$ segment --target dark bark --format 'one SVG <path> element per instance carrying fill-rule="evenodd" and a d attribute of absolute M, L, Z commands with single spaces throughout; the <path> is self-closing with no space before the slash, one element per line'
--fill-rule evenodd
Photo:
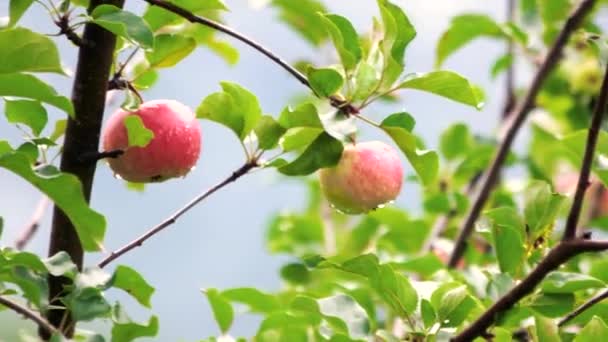
<path fill-rule="evenodd" d="M 74 118 L 70 118 L 67 125 L 60 168 L 62 172 L 70 173 L 78 177 L 81 183 L 85 199 L 89 202 L 96 164 L 82 162 L 81 157 L 98 149 L 100 133 L 105 104 L 107 85 L 112 63 L 116 39 L 113 34 L 94 24 L 89 23 L 84 26 L 83 43 L 79 49 L 78 62 L 72 92 L 72 100 L 75 112 Z M 74 227 L 68 217 L 56 206 L 54 209 L 49 249 L 49 255 L 53 255 L 60 251 L 64 251 L 69 254 L 76 265 L 81 269 L 83 262 L 83 250 L 79 239 Z M 65 285 L 69 284 L 69 278 L 49 276 L 49 297 L 52 305 L 62 305 L 58 298 L 62 292 Z M 47 312 L 47 319 L 54 327 L 59 327 L 65 314 L 65 310 L 55 309 Z M 109 4 L 122 7 L 125 0 L 91 0 L 89 12 L 98 5 Z M 65 333 L 69 337 L 73 336 L 74 324 L 70 323 L 69 313 L 63 325 L 69 327 Z M 48 332 L 41 330 L 40 334 L 42 338 L 49 339 Z"/>

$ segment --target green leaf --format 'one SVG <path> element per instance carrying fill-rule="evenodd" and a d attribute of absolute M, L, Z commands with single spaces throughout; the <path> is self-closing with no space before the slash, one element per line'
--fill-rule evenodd
<path fill-rule="evenodd" d="M 316 107 L 311 103 L 306 103 L 302 104 L 293 109 L 286 107 L 281 113 L 279 117 L 279 123 L 285 128 L 307 127 L 318 128 L 323 128 L 323 125 L 318 114 Z"/>
<path fill-rule="evenodd" d="M 74 111 L 71 101 L 66 97 L 58 95 L 56 91 L 50 86 L 32 75 L 26 74 L 12 73 L 14 74 L 0 74 L 0 96 L 13 96 L 27 98 L 40 101 L 54 106 L 66 112 L 71 116 L 74 116 Z"/>
<path fill-rule="evenodd" d="M 509 273 L 513 275 L 517 275 L 521 268 L 526 256 L 525 243 L 525 226 L 515 209 L 511 207 L 502 207 L 489 210 L 485 212 L 485 216 L 490 220 L 491 229 L 496 251 L 496 254 L 501 272 Z"/>
<path fill-rule="evenodd" d="M 323 242 L 323 225 L 319 216 L 288 214 L 278 214 L 271 222 L 266 237 L 268 248 L 272 253 L 286 252 L 298 255 L 303 254 L 312 254 L 320 251 L 322 240 Z"/>
<path fill-rule="evenodd" d="M 147 89 L 151 87 L 157 82 L 159 75 L 158 71 L 157 71 L 153 69 L 147 69 L 149 70 L 145 71 L 137 76 L 132 82 L 135 87 L 139 90 L 142 90 Z"/>
<path fill-rule="evenodd" d="M 605 286 L 604 282 L 596 278 L 582 274 L 556 271 L 549 274 L 541 284 L 542 291 L 546 293 L 569 293 L 592 288 L 599 288 Z"/>
<path fill-rule="evenodd" d="M 383 84 L 388 85 L 392 85 L 402 72 L 404 65 L 404 58 L 405 50 L 411 41 L 415 38 L 416 34 L 415 29 L 403 11 L 396 5 L 386 0 L 378 0 L 379 6 L 384 28 L 384 36 L 381 45 L 385 58 L 385 69 L 383 72 L 384 76 Z"/>
<path fill-rule="evenodd" d="M 552 41 L 558 34 L 563 21 L 567 18 L 572 7 L 572 3 L 568 0 L 538 0 L 538 8 L 544 27 L 543 37 L 545 42 L 548 43 Z"/>
<path fill-rule="evenodd" d="M 13 266 L 7 279 L 3 279 L 1 272 L 0 275 L 0 280 L 16 284 L 20 288 L 23 293 L 23 297 L 41 311 L 45 311 L 48 306 L 48 287 L 46 277 L 42 276 L 23 266 Z"/>
<path fill-rule="evenodd" d="M 358 35 L 352 24 L 344 17 L 334 14 L 319 14 L 323 19 L 323 23 L 333 42 L 345 70 L 353 70 L 362 57 L 362 53 Z"/>
<path fill-rule="evenodd" d="M 570 293 L 568 294 L 550 294 L 542 293 L 537 295 L 529 305 L 533 310 L 546 317 L 557 318 L 567 314 L 574 309 L 575 301 L 574 295 Z"/>
<path fill-rule="evenodd" d="M 493 79 L 497 77 L 500 73 L 507 70 L 513 63 L 514 58 L 512 54 L 505 54 L 496 60 L 493 65 L 491 69 L 491 75 Z"/>
<path fill-rule="evenodd" d="M 350 296 L 343 294 L 339 294 L 334 296 L 322 298 L 317 300 L 320 312 L 324 317 L 334 328 L 342 323 L 346 325 L 346 331 L 342 331 L 354 339 L 347 339 L 347 341 L 352 341 L 361 339 L 366 337 L 369 329 L 369 323 L 366 311 Z M 338 318 L 340 322 L 336 322 L 333 318 Z"/>
<path fill-rule="evenodd" d="M 453 18 L 448 29 L 442 35 L 436 47 L 436 61 L 435 63 L 437 68 L 442 65 L 446 58 L 476 38 L 484 36 L 495 38 L 499 38 L 503 36 L 502 28 L 491 18 L 485 15 L 471 14 L 465 14 Z"/>
<path fill-rule="evenodd" d="M 111 307 L 105 299 L 101 290 L 94 287 L 83 287 L 85 288 L 78 289 L 68 294 L 63 300 L 65 304 L 70 311 L 73 319 L 77 321 L 89 321 L 106 316 L 111 312 Z"/>
<path fill-rule="evenodd" d="M 54 128 L 49 138 L 49 139 L 55 142 L 62 136 L 64 135 L 67 125 L 67 120 L 65 119 L 60 119 L 55 122 L 55 124 Z"/>
<path fill-rule="evenodd" d="M 398 89 L 413 89 L 428 92 L 461 103 L 475 107 L 477 109 L 481 109 L 483 103 L 479 97 L 476 89 L 470 83 L 467 79 L 458 74 L 451 71 L 435 71 L 427 73 L 419 73 L 411 75 L 398 85 Z"/>
<path fill-rule="evenodd" d="M 116 6 L 104 4 L 96 7 L 91 14 L 92 22 L 102 27 L 118 36 L 123 38 L 139 46 L 144 49 L 152 49 L 154 45 L 154 36 L 150 28 L 144 19 L 130 12 L 122 10 Z"/>
<path fill-rule="evenodd" d="M 22 72 L 51 72 L 65 74 L 61 67 L 59 54 L 57 48 L 51 39 L 43 35 L 20 27 L 6 30 L 0 30 L 0 74 L 6 74 Z"/>
<path fill-rule="evenodd" d="M 10 19 L 9 22 L 9 28 L 15 25 L 35 0 L 10 0 L 9 7 L 9 15 Z"/>
<path fill-rule="evenodd" d="M 574 342 L 595 342 L 603 340 L 608 334 L 608 327 L 601 318 L 596 316 L 577 334 L 573 341 Z"/>
<path fill-rule="evenodd" d="M 380 74 L 373 65 L 365 61 L 359 62 L 359 64 L 353 76 L 355 88 L 354 92 L 352 96 L 352 101 L 363 100 L 368 98 L 378 87 L 378 83 L 380 80 Z"/>
<path fill-rule="evenodd" d="M 442 134 L 440 138 L 440 151 L 447 160 L 452 160 L 456 158 L 466 156 L 473 146 L 474 144 L 474 138 L 470 132 L 468 126 L 463 123 L 456 123 L 447 128 Z"/>
<path fill-rule="evenodd" d="M 77 266 L 73 262 L 70 256 L 65 251 L 61 251 L 43 261 L 49 273 L 54 276 L 66 276 L 72 278 L 78 271 Z"/>
<path fill-rule="evenodd" d="M 292 176 L 301 175 L 307 175 L 312 173 L 321 168 L 331 167 L 337 164 L 341 157 L 343 149 L 343 143 L 324 132 L 323 132 L 293 161 L 288 164 L 283 166 L 278 169 L 283 174 Z"/>
<path fill-rule="evenodd" d="M 157 335 L 159 328 L 158 318 L 155 316 L 150 317 L 147 324 L 143 324 L 133 321 L 122 311 L 121 307 L 117 304 L 112 311 L 112 318 L 114 322 L 111 333 L 113 342 L 129 342 L 141 337 L 153 337 Z"/>
<path fill-rule="evenodd" d="M 30 163 L 30 165 L 34 165 L 37 161 L 39 156 L 39 152 L 37 147 L 34 143 L 28 142 L 26 142 L 19 146 L 15 151 L 21 153 L 27 157 Z"/>
<path fill-rule="evenodd" d="M 21 123 L 30 127 L 35 136 L 39 136 L 46 125 L 48 118 L 47 112 L 40 102 L 27 100 L 5 100 L 5 112 L 8 122 L 13 123 Z"/>
<path fill-rule="evenodd" d="M 316 69 L 311 67 L 307 74 L 310 84 L 316 94 L 322 97 L 329 97 L 337 92 L 343 87 L 344 81 L 341 74 L 335 70 L 330 68 L 326 68 Z"/>
<path fill-rule="evenodd" d="M 105 232 L 105 228 L 106 224 L 104 216 L 91 209 L 85 200 L 80 182 L 76 177 L 70 174 L 61 173 L 50 166 L 34 171 L 31 167 L 27 157 L 20 153 L 12 152 L 0 156 L 0 167 L 4 168 L 20 176 L 45 194 L 68 216 L 75 228 L 85 251 L 95 251 L 100 250 Z"/>
<path fill-rule="evenodd" d="M 205 98 L 197 109 L 197 117 L 217 122 L 233 130 L 241 140 L 244 140 L 257 124 L 262 113 L 258 100 L 255 95 L 244 88 L 234 83 L 222 82 L 221 84 L 223 91 L 212 94 Z"/>
<path fill-rule="evenodd" d="M 297 150 L 308 146 L 318 137 L 324 132 L 322 128 L 297 127 L 288 130 L 281 138 L 279 141 L 281 148 L 286 152 Z"/>
<path fill-rule="evenodd" d="M 219 326 L 222 333 L 226 333 L 230 328 L 232 324 L 234 316 L 234 312 L 232 307 L 230 303 L 226 297 L 221 294 L 215 289 L 207 289 L 203 291 L 206 295 L 213 312 L 215 319 Z"/>
<path fill-rule="evenodd" d="M 413 258 L 406 261 L 392 264 L 395 269 L 397 269 L 409 272 L 414 272 L 419 274 L 425 278 L 429 277 L 436 272 L 444 268 L 444 263 L 434 254 L 429 252 L 429 254 Z"/>
<path fill-rule="evenodd" d="M 142 119 L 137 115 L 127 115 L 123 120 L 127 133 L 129 146 L 144 147 L 148 145 L 150 141 L 154 138 L 154 133 L 150 130 L 144 126 Z"/>
<path fill-rule="evenodd" d="M 155 68 L 167 68 L 175 65 L 190 54 L 197 46 L 195 39 L 173 34 L 162 34 L 155 37 L 154 45 L 154 49 L 146 52 L 146 58 L 150 64 L 150 67 Z"/>
<path fill-rule="evenodd" d="M 444 326 L 451 327 L 460 325 L 467 317 L 469 313 L 474 307 L 475 303 L 469 294 L 465 285 L 460 285 L 457 283 L 446 283 L 433 292 L 431 298 L 431 302 L 436 309 L 438 319 L 442 324 Z"/>
<path fill-rule="evenodd" d="M 378 274 L 371 279 L 372 285 L 387 304 L 389 304 L 392 308 L 394 310 L 401 315 L 411 315 L 416 308 L 418 299 L 417 293 L 406 277 L 394 271 L 390 265 L 381 265 L 378 269 Z"/>
<path fill-rule="evenodd" d="M 436 151 L 421 151 L 417 150 L 416 142 L 416 137 L 410 132 L 412 124 L 408 118 L 410 115 L 406 113 L 397 113 L 388 117 L 381 123 L 381 127 L 393 140 L 401 150 L 412 165 L 423 185 L 427 186 L 433 184 L 437 177 L 439 166 L 439 159 Z"/>
<path fill-rule="evenodd" d="M 421 303 L 421 315 L 425 328 L 428 329 L 433 326 L 437 319 L 436 313 L 432 305 L 428 300 L 422 298 Z"/>
<path fill-rule="evenodd" d="M 300 0 L 296 1 L 290 0 L 273 0 L 272 5 L 279 9 L 279 18 L 290 26 L 294 30 L 312 44 L 317 46 L 326 40 L 328 34 L 324 26 L 323 18 L 316 13 L 323 13 L 328 12 L 322 2 L 315 0 Z"/>
<path fill-rule="evenodd" d="M 539 342 L 554 342 L 561 341 L 561 338 L 560 338 L 557 324 L 553 320 L 540 316 L 535 316 L 536 330 L 536 334 Z"/>
<path fill-rule="evenodd" d="M 258 142 L 258 148 L 265 150 L 269 150 L 275 148 L 281 138 L 285 133 L 286 129 L 281 126 L 272 116 L 266 115 L 262 116 L 254 129 Z"/>
<path fill-rule="evenodd" d="M 280 309 L 280 304 L 276 297 L 260 291 L 260 290 L 253 288 L 235 288 L 233 289 L 226 290 L 221 293 L 223 297 L 230 301 L 244 304 L 248 306 L 252 312 L 266 313 L 270 313 L 279 309 Z"/>
<path fill-rule="evenodd" d="M 298 263 L 292 263 L 285 265 L 281 268 L 280 273 L 282 279 L 288 282 L 296 285 L 309 283 L 311 279 L 310 271 L 308 269 L 305 265 Z"/>
<path fill-rule="evenodd" d="M 533 234 L 533 240 L 553 227 L 564 202 L 567 197 L 551 191 L 551 187 L 548 183 L 541 181 L 533 181 L 528 187 L 525 192 L 525 202 L 524 206 L 525 220 L 530 233 Z"/>
<path fill-rule="evenodd" d="M 588 133 L 587 129 L 582 129 L 566 135 L 562 138 L 562 142 L 570 154 L 565 156 L 570 158 L 571 163 L 577 167 L 581 165 L 585 148 Z M 608 185 L 608 173 L 605 168 L 600 166 L 597 160 L 598 156 L 608 156 L 608 132 L 601 130 L 598 137 L 595 159 L 593 165 L 593 170 L 600 179 L 604 185 Z"/>
<path fill-rule="evenodd" d="M 151 307 L 150 299 L 155 290 L 137 271 L 127 266 L 119 265 L 115 270 L 112 279 L 112 286 L 123 290 L 129 294 L 139 302 L 140 304 L 149 308 Z"/>

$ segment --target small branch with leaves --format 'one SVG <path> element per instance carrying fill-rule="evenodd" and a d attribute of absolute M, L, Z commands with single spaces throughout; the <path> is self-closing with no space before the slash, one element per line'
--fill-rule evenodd
<path fill-rule="evenodd" d="M 449 261 L 449 267 L 455 267 L 464 254 L 468 240 L 473 231 L 474 226 L 491 193 L 497 178 L 511 148 L 516 136 L 534 105 L 537 96 L 544 82 L 561 58 L 562 52 L 572 34 L 582 23 L 595 4 L 596 0 L 583 0 L 567 20 L 565 24 L 536 74 L 524 99 L 508 117 L 508 127 L 505 135 L 488 170 L 484 175 L 480 188 L 463 222 L 453 251 Z"/>
<path fill-rule="evenodd" d="M 495 303 L 474 322 L 451 341 L 470 341 L 479 336 L 486 333 L 487 329 L 493 324 L 498 314 L 507 310 L 524 297 L 533 291 L 540 282 L 552 271 L 556 269 L 576 255 L 587 252 L 600 252 L 608 250 L 608 241 L 593 241 L 588 233 L 576 238 L 576 233 L 584 195 L 589 183 L 589 177 L 599 134 L 608 99 L 608 66 L 604 74 L 599 98 L 595 108 L 585 147 L 584 156 L 578 181 L 574 200 L 567 219 L 562 240 L 554 247 L 550 251 L 528 275 L 517 285 Z"/>

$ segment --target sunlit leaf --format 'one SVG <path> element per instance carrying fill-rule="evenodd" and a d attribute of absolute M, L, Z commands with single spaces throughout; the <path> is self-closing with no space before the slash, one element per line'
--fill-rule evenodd
<path fill-rule="evenodd" d="M 151 49 L 154 45 L 154 36 L 149 26 L 141 17 L 112 5 L 103 4 L 96 7 L 91 14 L 94 23 L 121 37 L 126 39 L 136 44 L 144 49 Z"/>
<path fill-rule="evenodd" d="M 224 296 L 215 289 L 205 289 L 203 291 L 206 296 L 208 300 L 214 315 L 216 321 L 222 332 L 224 333 L 229 329 L 232 324 L 234 316 L 234 312 L 232 306 L 226 297 Z"/>
<path fill-rule="evenodd" d="M 12 73 L 14 74 L 0 74 L 0 96 L 11 96 L 27 98 L 40 101 L 54 106 L 64 111 L 72 116 L 74 113 L 72 102 L 67 98 L 58 94 L 52 87 L 32 75 L 26 74 Z"/>
<path fill-rule="evenodd" d="M 57 47 L 51 39 L 43 35 L 20 27 L 6 30 L 0 30 L 0 74 L 6 74 L 22 72 L 51 72 L 63 74 L 64 72 L 61 66 L 59 54 Z"/>
<path fill-rule="evenodd" d="M 453 18 L 447 30 L 442 35 L 436 47 L 436 67 L 440 67 L 443 63 L 445 59 L 468 43 L 476 38 L 485 36 L 494 38 L 501 37 L 503 33 L 500 26 L 491 18 L 485 15 L 473 14 L 465 14 Z"/>
<path fill-rule="evenodd" d="M 147 146 L 150 141 L 154 138 L 154 133 L 150 130 L 144 126 L 143 122 L 140 116 L 136 115 L 127 115 L 124 119 L 124 125 L 126 129 L 127 133 L 129 146 L 142 147 Z"/>
<path fill-rule="evenodd" d="M 413 89 L 427 92 L 444 97 L 457 102 L 472 106 L 479 110 L 483 106 L 483 102 L 479 97 L 476 90 L 467 79 L 458 74 L 451 71 L 434 71 L 429 73 L 415 74 L 411 75 L 399 84 L 398 88 L 403 89 Z"/>

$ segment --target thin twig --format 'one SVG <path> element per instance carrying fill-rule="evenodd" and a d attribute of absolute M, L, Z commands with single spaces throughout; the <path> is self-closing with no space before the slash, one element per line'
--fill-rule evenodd
<path fill-rule="evenodd" d="M 590 184 L 589 176 L 592 168 L 595 149 L 597 142 L 608 99 L 608 68 L 606 69 L 600 93 L 597 101 L 588 135 L 582 163 L 581 171 L 579 175 L 576 191 L 573 200 L 572 208 L 569 214 L 566 222 L 563 240 L 573 239 L 576 235 L 580 214 L 584 199 L 585 192 Z"/>
<path fill-rule="evenodd" d="M 491 193 L 493 186 L 502 166 L 505 161 L 514 140 L 529 112 L 533 108 L 536 97 L 540 90 L 543 83 L 560 59 L 562 51 L 568 41 L 570 36 L 580 25 L 595 4 L 595 0 L 583 0 L 577 8 L 567 20 L 563 28 L 536 74 L 528 91 L 523 101 L 509 117 L 510 122 L 506 133 L 487 172 L 484 176 L 481 187 L 461 227 L 460 232 L 453 251 L 449 261 L 449 267 L 454 268 L 458 263 L 465 251 L 467 240 L 473 231 L 474 225 Z"/>
<path fill-rule="evenodd" d="M 69 18 L 69 12 L 59 17 L 60 18 L 54 22 L 60 29 L 59 35 L 65 35 L 67 39 L 77 46 L 81 47 L 84 43 L 83 39 L 75 32 L 73 27 L 70 25 Z"/>
<path fill-rule="evenodd" d="M 196 197 L 183 207 L 178 210 L 173 214 L 159 224 L 155 226 L 139 237 L 122 247 L 110 253 L 111 254 L 98 263 L 98 267 L 102 268 L 126 253 L 142 245 L 145 241 L 176 222 L 178 218 L 215 192 L 217 191 L 241 177 L 257 166 L 257 161 L 252 161 L 245 164 L 234 172 L 227 178 Z"/>
<path fill-rule="evenodd" d="M 607 298 L 608 298 L 608 290 L 605 291 L 594 297 L 589 300 L 581 305 L 572 312 L 567 315 L 558 322 L 558 328 L 563 326 L 570 321 L 581 314 L 588 309 Z"/>
<path fill-rule="evenodd" d="M 582 239 L 571 239 L 573 240 L 562 241 L 552 248 L 545 258 L 532 270 L 529 275 L 496 302 L 487 310 L 473 323 L 450 341 L 455 342 L 465 342 L 472 341 L 477 337 L 482 335 L 492 325 L 499 314 L 509 309 L 527 295 L 531 293 L 542 280 L 552 271 L 556 269 L 576 255 L 586 252 L 598 252 L 608 250 L 608 241 L 594 241 Z"/>
<path fill-rule="evenodd" d="M 31 241 L 40 226 L 40 222 L 49 204 L 49 198 L 43 195 L 36 206 L 35 210 L 31 217 L 29 222 L 24 228 L 19 236 L 15 242 L 16 249 L 23 250 L 27 244 Z"/>
<path fill-rule="evenodd" d="M 0 296 L 0 304 L 20 314 L 26 318 L 36 323 L 40 328 L 45 330 L 50 334 L 58 334 L 60 333 L 55 327 L 42 317 L 36 313 L 17 303 L 5 297 Z"/>

